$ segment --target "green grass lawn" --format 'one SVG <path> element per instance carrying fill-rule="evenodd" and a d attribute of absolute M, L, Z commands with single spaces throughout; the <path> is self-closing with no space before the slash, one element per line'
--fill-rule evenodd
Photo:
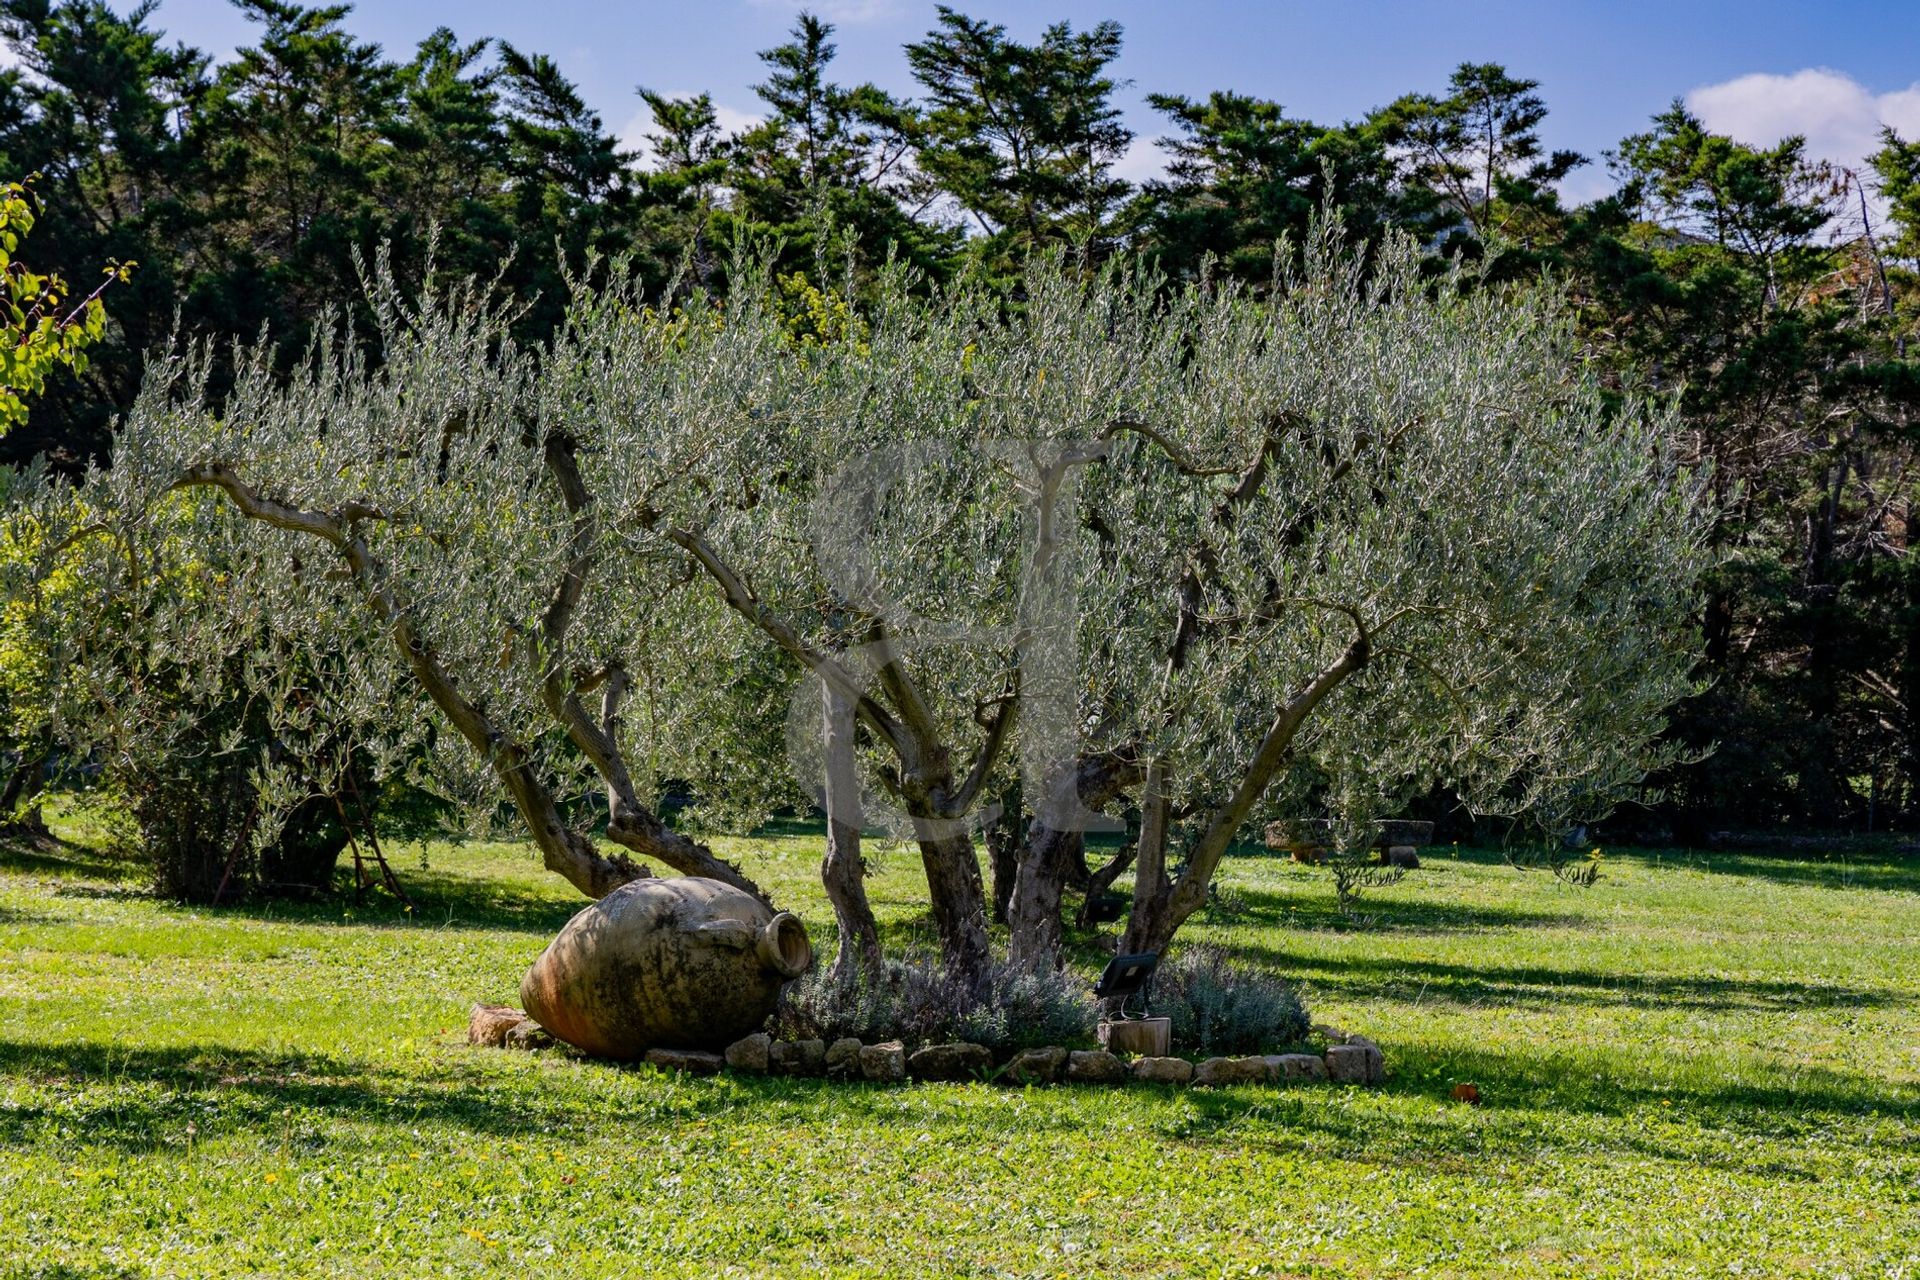
<path fill-rule="evenodd" d="M 1321 874 L 1249 852 L 1225 867 L 1226 904 L 1193 928 L 1298 978 L 1317 1016 L 1379 1039 L 1392 1076 L 1385 1088 L 1184 1090 L 832 1085 L 815 1080 L 680 1079 L 569 1058 L 468 1050 L 462 1038 L 472 1000 L 515 1000 L 519 975 L 580 901 L 515 844 L 404 850 L 398 862 L 421 907 L 411 920 L 385 904 L 186 909 L 154 901 L 122 865 L 84 848 L 0 850 L 0 1276 L 95 1277 L 292 1275 L 877 1276 L 1788 1275 L 1920 1277 L 1920 863 L 1673 855 L 1608 857 L 1602 883 L 1583 892 L 1477 852 L 1443 850 L 1402 884 L 1369 897 L 1370 927 L 1343 926 Z M 829 944 L 816 881 L 817 839 L 794 835 L 728 843 Z M 893 945 L 924 939 L 913 854 L 882 849 L 873 889 Z M 1448 1101 L 1458 1081 L 1478 1084 L 1483 1107 Z"/>

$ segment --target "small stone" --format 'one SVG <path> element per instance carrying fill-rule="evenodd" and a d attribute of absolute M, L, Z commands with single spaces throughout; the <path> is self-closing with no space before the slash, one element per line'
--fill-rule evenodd
<path fill-rule="evenodd" d="M 1328 1076 L 1327 1064 L 1321 1056 L 1307 1053 L 1267 1055 L 1268 1081 L 1274 1083 L 1291 1083 L 1327 1080 Z"/>
<path fill-rule="evenodd" d="M 508 1033 L 527 1017 L 523 1012 L 510 1006 L 476 1003 L 471 1007 L 468 1038 L 470 1046 L 502 1048 Z"/>
<path fill-rule="evenodd" d="M 664 1049 L 651 1049 L 644 1055 L 643 1061 L 662 1070 L 680 1073 L 704 1075 L 718 1073 L 726 1063 L 721 1054 L 696 1050 Z"/>
<path fill-rule="evenodd" d="M 992 1053 L 981 1045 L 968 1042 L 955 1042 L 924 1047 L 911 1055 L 907 1063 L 908 1072 L 916 1079 L 931 1081 L 964 1081 L 978 1078 L 993 1069 Z"/>
<path fill-rule="evenodd" d="M 1098 1083 L 1103 1084 L 1124 1082 L 1128 1075 L 1127 1065 L 1117 1056 L 1105 1050 L 1072 1051 L 1068 1056 L 1066 1078 L 1071 1083 Z"/>
<path fill-rule="evenodd" d="M 516 1050 L 529 1051 L 550 1048 L 556 1043 L 555 1038 L 534 1020 L 525 1017 L 507 1032 L 503 1047 Z"/>
<path fill-rule="evenodd" d="M 843 1037 L 833 1041 L 825 1051 L 824 1065 L 828 1075 L 840 1077 L 851 1076 L 859 1073 L 862 1044 L 857 1038 Z"/>
<path fill-rule="evenodd" d="M 824 1065 L 827 1044 L 819 1038 L 796 1041 L 772 1041 L 769 1047 L 769 1066 L 772 1071 L 782 1074 L 803 1075 L 819 1074 Z"/>
<path fill-rule="evenodd" d="M 906 1078 L 906 1057 L 902 1043 L 896 1040 L 862 1047 L 859 1052 L 860 1073 L 869 1081 L 896 1082 Z"/>
<path fill-rule="evenodd" d="M 1069 1052 L 1061 1046 L 1047 1046 L 1022 1050 L 1014 1056 L 1003 1072 L 1002 1079 L 1009 1084 L 1048 1084 L 1057 1082 L 1065 1069 Z"/>
<path fill-rule="evenodd" d="M 1264 1083 L 1269 1078 L 1266 1058 L 1259 1056 L 1215 1057 L 1204 1060 L 1195 1069 L 1192 1083 L 1196 1085 L 1217 1087 L 1227 1085 Z"/>
<path fill-rule="evenodd" d="M 1131 1069 L 1133 1080 L 1144 1082 L 1183 1085 L 1189 1083 L 1194 1075 L 1194 1065 L 1183 1057 L 1142 1057 L 1133 1062 Z"/>
<path fill-rule="evenodd" d="M 1378 1047 L 1370 1043 L 1349 1043 L 1330 1046 L 1325 1055 L 1325 1062 L 1330 1080 L 1341 1083 L 1368 1084 L 1377 1083 L 1384 1079 L 1384 1058 Z"/>
<path fill-rule="evenodd" d="M 734 1042 L 724 1050 L 724 1059 L 728 1068 L 738 1071 L 764 1072 L 769 1069 L 771 1037 L 765 1033 L 755 1033 Z"/>
<path fill-rule="evenodd" d="M 1404 869 L 1418 869 L 1421 864 L 1415 847 L 1408 845 L 1395 845 L 1386 849 L 1384 861 L 1388 866 Z"/>

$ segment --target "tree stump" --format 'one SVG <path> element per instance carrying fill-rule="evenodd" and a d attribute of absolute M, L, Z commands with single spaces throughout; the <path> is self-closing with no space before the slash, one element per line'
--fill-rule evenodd
<path fill-rule="evenodd" d="M 1097 1030 L 1098 1041 L 1103 1048 L 1112 1053 L 1126 1056 L 1165 1057 L 1171 1054 L 1171 1018 L 1152 1018 L 1100 1021 Z"/>

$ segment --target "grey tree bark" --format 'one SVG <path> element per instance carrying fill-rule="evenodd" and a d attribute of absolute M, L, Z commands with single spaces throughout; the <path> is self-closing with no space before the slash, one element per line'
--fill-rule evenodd
<path fill-rule="evenodd" d="M 1006 925 L 1010 901 L 1014 893 L 1022 839 L 1026 824 L 1019 784 L 1015 783 L 1006 789 L 1002 801 L 1003 809 L 984 833 L 991 875 L 992 917 L 995 923 Z"/>
<path fill-rule="evenodd" d="M 829 686 L 823 686 L 823 740 L 826 760 L 824 806 L 827 814 L 827 842 L 820 875 L 838 926 L 838 948 L 829 975 L 836 979 L 879 974 L 883 962 L 878 930 L 864 887 L 861 828 L 862 815 L 854 752 L 856 723 L 853 706 Z"/>
<path fill-rule="evenodd" d="M 1059 968 L 1062 942 L 1062 898 L 1075 873 L 1085 873 L 1083 833 L 1049 827 L 1043 813 L 1032 819 L 1016 870 L 1014 887 L 1007 908 L 1010 962 L 1024 969 L 1037 972 Z M 1100 811 L 1142 780 L 1139 767 L 1123 754 L 1107 753 L 1070 763 L 1055 776 L 1052 786 L 1072 789 L 1071 794 L 1055 797 L 1054 812 L 1078 812 L 1071 799 L 1091 810 Z"/>

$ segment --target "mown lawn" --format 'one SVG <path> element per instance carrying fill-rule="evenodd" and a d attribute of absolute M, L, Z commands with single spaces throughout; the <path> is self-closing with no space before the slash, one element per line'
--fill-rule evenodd
<path fill-rule="evenodd" d="M 1224 903 L 1197 929 L 1298 977 L 1317 1015 L 1380 1040 L 1393 1076 L 1385 1088 L 1195 1091 L 838 1086 L 810 1080 L 679 1079 L 560 1056 L 471 1051 L 461 1041 L 469 1002 L 513 999 L 521 972 L 579 903 L 519 845 L 434 846 L 398 859 L 422 906 L 410 920 L 386 904 L 191 910 L 153 901 L 124 867 L 85 848 L 0 850 L 0 1276 L 92 1277 L 305 1275 L 808 1276 L 1783 1275 L 1920 1277 L 1920 863 L 1676 855 L 1608 857 L 1603 882 L 1583 892 L 1477 852 L 1444 850 L 1401 885 L 1372 895 L 1370 927 L 1344 927 L 1321 875 L 1252 853 L 1229 862 Z M 813 838 L 798 835 L 733 842 L 753 872 L 825 934 Z M 896 945 L 917 935 L 914 856 L 881 850 L 874 894 Z M 1448 1100 L 1458 1081 L 1478 1084 L 1483 1107 Z"/>

